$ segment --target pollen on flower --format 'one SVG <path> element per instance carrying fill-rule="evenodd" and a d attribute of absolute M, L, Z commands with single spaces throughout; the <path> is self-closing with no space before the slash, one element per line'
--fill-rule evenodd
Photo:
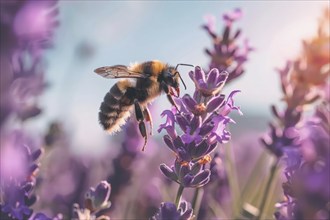
<path fill-rule="evenodd" d="M 185 161 L 181 161 L 183 162 L 180 162 L 181 166 L 189 166 L 189 162 Z"/>
<path fill-rule="evenodd" d="M 198 160 L 198 163 L 202 165 L 209 163 L 212 159 L 213 158 L 209 155 L 205 155 L 202 159 Z"/>
<path fill-rule="evenodd" d="M 206 111 L 206 107 L 204 103 L 200 103 L 196 105 L 195 106 L 195 114 L 197 115 L 201 115 L 205 113 Z"/>
<path fill-rule="evenodd" d="M 220 65 L 224 66 L 228 66 L 232 65 L 232 64 L 234 61 L 234 59 L 230 57 L 229 58 L 221 56 L 217 54 L 215 54 L 211 56 L 215 64 L 220 66 Z M 216 42 L 219 43 L 221 42 Z"/>

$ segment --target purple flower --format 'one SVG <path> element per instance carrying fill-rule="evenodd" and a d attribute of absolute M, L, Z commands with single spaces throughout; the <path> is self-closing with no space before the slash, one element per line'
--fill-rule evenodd
<path fill-rule="evenodd" d="M 190 71 L 189 74 L 190 78 L 193 80 L 198 91 L 204 95 L 204 96 L 208 96 L 217 95 L 225 84 L 228 77 L 228 72 L 224 71 L 220 73 L 218 69 L 211 69 L 211 71 L 207 74 L 205 74 L 203 70 L 198 66 L 196 68 L 195 66 L 195 71 Z"/>
<path fill-rule="evenodd" d="M 161 132 L 162 129 L 165 129 L 169 135 L 173 138 L 177 137 L 176 136 L 176 132 L 174 128 L 174 123 L 175 121 L 174 116 L 172 112 L 168 110 L 165 110 L 161 115 L 162 117 L 166 116 L 166 122 L 159 127 L 158 132 Z"/>
<path fill-rule="evenodd" d="M 177 160 L 176 159 L 174 166 L 171 167 L 171 168 L 164 164 L 161 164 L 160 167 L 161 170 L 165 176 L 173 181 L 177 182 L 179 184 L 184 187 L 190 187 L 197 188 L 202 186 L 208 183 L 210 178 L 210 172 L 211 171 L 202 169 L 202 164 L 197 162 L 198 163 L 188 163 Z"/>
<path fill-rule="evenodd" d="M 85 203 L 89 204 L 89 207 L 88 208 L 92 211 L 108 208 L 110 207 L 111 203 L 108 201 L 110 196 L 111 190 L 111 186 L 108 182 L 104 181 L 101 181 L 97 186 L 95 190 L 92 186 L 89 190 L 88 190 L 85 196 L 85 201 L 88 201 Z"/>
<path fill-rule="evenodd" d="M 313 125 L 307 125 L 305 128 L 305 134 L 301 142 L 301 146 L 298 152 L 293 152 L 293 156 L 287 153 L 290 161 L 289 165 L 285 170 L 285 174 L 287 181 L 282 184 L 283 192 L 287 199 L 287 201 L 278 206 L 277 219 L 285 218 L 290 219 L 297 219 L 306 218 L 319 219 L 318 215 L 322 214 L 325 219 L 329 217 L 327 210 L 327 204 L 329 203 L 330 193 L 328 184 L 330 169 L 330 150 L 329 146 L 330 138 L 329 134 L 324 131 L 322 127 Z"/>
<path fill-rule="evenodd" d="M 288 153 L 290 149 L 293 149 L 299 147 L 299 143 L 298 141 L 299 137 L 297 131 L 296 133 L 295 128 L 288 128 L 284 130 L 274 126 L 275 125 L 270 124 L 271 130 L 270 134 L 261 139 L 262 144 L 263 143 L 267 150 L 268 150 L 273 154 L 278 157 L 282 157 L 286 148 L 288 148 Z"/>
<path fill-rule="evenodd" d="M 164 136 L 164 141 L 169 148 L 182 160 L 187 162 L 191 161 L 195 162 L 202 159 L 207 155 L 211 153 L 215 148 L 217 144 L 218 143 L 213 143 L 211 144 L 206 141 L 208 140 L 202 140 L 197 143 L 195 142 L 193 138 L 189 141 L 183 141 L 184 135 L 183 133 L 182 137 L 178 136 L 173 140 L 167 135 Z"/>
<path fill-rule="evenodd" d="M 85 198 L 85 208 L 81 208 L 77 203 L 74 204 L 72 210 L 72 215 L 73 219 L 81 220 L 92 219 L 110 219 L 108 216 L 102 215 L 102 211 L 104 211 L 108 210 L 111 204 L 109 200 L 111 190 L 111 186 L 108 182 L 104 181 L 101 181 L 96 187 L 96 188 L 91 187 L 86 193 Z"/>
<path fill-rule="evenodd" d="M 193 80 L 198 91 L 204 95 L 204 96 L 208 96 L 217 95 L 220 91 L 224 85 L 228 77 L 228 72 L 224 71 L 220 73 L 218 69 L 214 68 L 210 70 L 209 74 L 205 74 L 202 69 L 198 66 L 197 66 L 194 71 L 189 72 L 189 77 Z"/>
<path fill-rule="evenodd" d="M 167 132 L 169 134 L 164 136 L 164 141 L 169 148 L 174 152 L 181 161 L 192 162 L 196 162 L 205 158 L 215 149 L 218 143 L 227 143 L 230 139 L 230 133 L 226 130 L 227 124 L 234 122 L 228 115 L 232 110 L 236 110 L 241 114 L 239 107 L 234 105 L 233 96 L 238 92 L 238 90 L 231 92 L 227 99 L 220 92 L 225 82 L 225 76 L 224 79 L 217 69 L 213 69 L 207 75 L 200 67 L 196 67 L 194 72 L 190 73 L 192 80 L 195 82 L 196 90 L 193 98 L 187 94 L 182 97 L 175 100 L 179 105 L 180 112 L 176 112 L 176 110 L 166 110 L 161 114 L 167 116 L 166 123 L 160 125 L 159 132 L 164 128 Z M 176 126 L 177 124 L 182 131 L 182 135 L 178 135 L 176 131 Z M 205 85 L 202 91 L 200 85 Z"/>
<path fill-rule="evenodd" d="M 24 120 L 31 117 L 38 115 L 41 111 L 37 104 L 37 98 L 41 93 L 45 87 L 42 63 L 42 52 L 52 44 L 53 32 L 58 23 L 56 19 L 58 14 L 56 4 L 57 0 L 47 1 L 41 1 L 32 0 L 28 1 L 1 1 L 1 45 L 5 45 L 2 49 L 0 54 L 1 64 L 1 82 L 0 123 L 2 124 L 9 115 L 14 114 L 20 119 Z"/>
<path fill-rule="evenodd" d="M 160 169 L 164 176 L 180 185 L 176 199 L 176 205 L 178 206 L 183 190 L 188 187 L 197 188 L 205 186 L 210 180 L 211 172 L 208 168 L 211 166 L 209 164 L 212 159 L 210 155 L 216 148 L 219 143 L 221 144 L 229 141 L 231 137 L 230 133 L 226 129 L 228 124 L 234 122 L 228 115 L 232 110 L 236 110 L 241 113 L 239 107 L 235 106 L 233 97 L 238 91 L 233 91 L 227 98 L 221 91 L 225 83 L 228 76 L 226 72 L 219 73 L 219 69 L 213 69 L 206 74 L 198 65 L 193 72 L 188 73 L 195 84 L 195 91 L 193 97 L 187 94 L 180 98 L 174 99 L 179 109 L 166 110 L 161 114 L 167 116 L 166 122 L 159 127 L 159 132 L 164 129 L 168 132 L 163 138 L 167 146 L 174 152 L 176 157 L 174 165 L 170 166 L 163 164 L 160 165 Z M 170 205 L 162 207 L 170 219 L 179 219 L 179 214 L 168 210 L 172 210 Z M 177 133 L 177 129 L 182 130 Z M 160 217 L 156 219 L 164 219 Z"/>
<path fill-rule="evenodd" d="M 35 182 L 35 176 L 39 165 L 35 162 L 40 156 L 42 151 L 40 149 L 33 152 L 23 143 L 28 143 L 26 136 L 22 133 L 17 131 L 9 134 L 2 134 L 1 137 L 1 185 L 2 199 L 0 202 L 1 216 L 5 216 L 19 220 L 29 218 L 33 212 L 30 207 L 36 202 L 36 196 L 32 193 Z"/>
<path fill-rule="evenodd" d="M 157 214 L 150 219 L 154 220 L 188 220 L 193 219 L 193 211 L 192 209 L 188 207 L 188 203 L 184 201 L 182 202 L 181 202 L 179 207 L 178 210 L 174 203 L 168 202 L 162 203 L 160 207 L 158 212 L 156 213 Z"/>
<path fill-rule="evenodd" d="M 249 44 L 247 39 L 244 40 L 243 45 L 239 45 L 238 39 L 241 34 L 241 30 L 239 29 L 232 34 L 233 30 L 232 24 L 242 17 L 242 13 L 240 9 L 235 9 L 233 12 L 227 13 L 222 16 L 225 23 L 226 24 L 224 29 L 222 35 L 217 35 L 215 32 L 215 24 L 214 17 L 208 16 L 207 19 L 207 24 L 203 26 L 203 27 L 209 34 L 213 41 L 213 50 L 207 49 L 205 51 L 211 58 L 209 66 L 210 70 L 214 68 L 218 69 L 219 71 L 228 70 L 227 83 L 243 74 L 244 70 L 244 65 L 248 59 L 249 53 L 254 50 Z"/>
<path fill-rule="evenodd" d="M 223 19 L 226 23 L 227 26 L 233 25 L 231 24 L 237 20 L 239 20 L 242 16 L 242 11 L 238 8 L 237 8 L 232 11 L 233 12 L 226 13 L 223 15 Z"/>
<path fill-rule="evenodd" d="M 56 8 L 57 0 L 45 1 L 40 1 L 32 0 L 30 1 L 26 1 L 23 5 L 18 11 L 13 21 L 12 27 L 15 34 L 19 40 L 19 46 L 23 48 L 28 48 L 34 55 L 39 56 L 42 48 L 47 48 L 52 45 L 52 38 L 54 34 L 54 30 L 59 24 L 56 18 L 58 14 L 58 9 Z"/>

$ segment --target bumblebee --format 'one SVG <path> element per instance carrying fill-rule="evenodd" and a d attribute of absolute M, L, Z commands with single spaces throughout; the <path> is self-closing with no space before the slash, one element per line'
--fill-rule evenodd
<path fill-rule="evenodd" d="M 182 65 L 189 66 L 194 66 L 189 64 L 177 64 L 176 68 L 157 60 L 134 64 L 130 66 L 120 65 L 110 66 L 106 66 L 95 69 L 94 72 L 103 77 L 112 79 L 117 78 L 123 78 L 116 83 L 105 96 L 103 101 L 101 104 L 99 114 L 99 121 L 104 130 L 111 134 L 112 133 L 120 130 L 122 125 L 124 125 L 133 110 L 135 111 L 135 116 L 138 123 L 140 133 L 145 140 L 142 150 L 144 152 L 148 137 L 145 124 L 145 120 L 150 123 L 150 135 L 152 135 L 152 118 L 147 105 L 153 101 L 157 97 L 163 93 L 165 93 L 170 103 L 178 109 L 174 101 L 172 96 L 180 96 L 179 82 L 179 78 L 186 89 L 186 86 L 183 81 L 180 74 L 177 70 L 178 66 Z"/>

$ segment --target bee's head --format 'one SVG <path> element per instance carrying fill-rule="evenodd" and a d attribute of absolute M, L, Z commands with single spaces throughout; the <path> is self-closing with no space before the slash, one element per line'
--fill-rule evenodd
<path fill-rule="evenodd" d="M 162 74 L 162 77 L 165 83 L 172 88 L 174 88 L 177 94 L 178 97 L 180 94 L 179 84 L 179 80 L 181 80 L 186 90 L 186 86 L 180 74 L 177 69 L 179 65 L 192 66 L 194 65 L 186 64 L 176 64 L 178 65 L 174 68 L 175 67 L 170 67 L 164 70 Z M 170 93 L 174 94 L 173 92 Z"/>
<path fill-rule="evenodd" d="M 171 67 L 167 69 L 166 69 L 163 74 L 163 78 L 165 83 L 169 86 L 174 88 L 178 88 L 179 86 L 179 75 L 180 75 L 178 71 L 172 67 Z"/>
<path fill-rule="evenodd" d="M 178 71 L 173 67 L 168 67 L 170 68 L 165 69 L 162 74 L 162 78 L 165 83 L 169 87 L 171 95 L 180 96 L 178 95 L 180 95 L 179 83 L 180 75 Z M 176 93 L 176 95 L 175 95 L 174 90 Z"/>

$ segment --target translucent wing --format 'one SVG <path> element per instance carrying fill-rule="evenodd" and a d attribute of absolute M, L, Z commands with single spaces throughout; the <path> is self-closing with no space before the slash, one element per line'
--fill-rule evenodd
<path fill-rule="evenodd" d="M 123 65 L 117 65 L 113 66 L 107 66 L 98 68 L 94 70 L 95 73 L 106 78 L 145 78 L 148 77 L 144 74 L 140 72 L 133 71 L 128 69 L 128 67 Z"/>

